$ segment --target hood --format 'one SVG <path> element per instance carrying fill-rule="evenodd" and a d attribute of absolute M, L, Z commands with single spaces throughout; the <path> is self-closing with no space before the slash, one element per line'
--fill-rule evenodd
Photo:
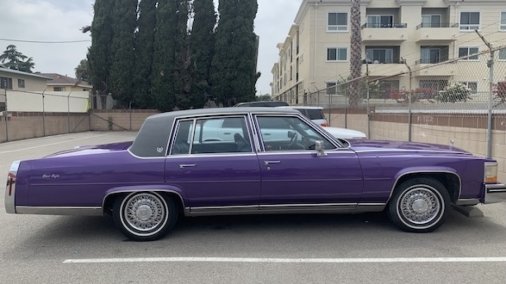
<path fill-rule="evenodd" d="M 344 139 L 363 138 L 367 138 L 366 134 L 360 131 L 350 129 L 333 127 L 321 127 L 328 132 L 334 137 Z"/>
<path fill-rule="evenodd" d="M 422 152 L 445 153 L 471 154 L 468 152 L 450 145 L 443 145 L 426 143 L 408 142 L 398 141 L 376 140 L 369 140 L 353 139 L 349 141 L 352 148 L 358 152 L 365 151 L 372 151 L 376 150 L 381 151 L 403 151 Z"/>
<path fill-rule="evenodd" d="M 110 152 L 121 151 L 127 150 L 132 144 L 132 140 L 127 142 L 123 142 L 113 143 L 108 144 L 94 145 L 78 146 L 73 149 L 66 150 L 54 153 L 47 156 L 48 157 L 61 157 L 74 156 L 94 154 Z"/>

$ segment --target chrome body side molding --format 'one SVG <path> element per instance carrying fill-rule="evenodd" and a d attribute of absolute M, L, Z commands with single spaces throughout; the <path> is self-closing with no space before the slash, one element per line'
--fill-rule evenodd
<path fill-rule="evenodd" d="M 386 206 L 386 203 L 324 203 L 320 204 L 283 204 L 261 205 L 233 206 L 211 207 L 189 207 L 185 208 L 185 216 L 201 216 L 224 215 L 247 215 L 270 214 L 321 214 L 354 213 L 377 212 L 383 211 Z"/>
<path fill-rule="evenodd" d="M 52 207 L 20 206 L 16 206 L 16 214 L 30 214 L 53 215 L 58 215 L 93 216 L 103 216 L 103 211 L 102 207 Z"/>

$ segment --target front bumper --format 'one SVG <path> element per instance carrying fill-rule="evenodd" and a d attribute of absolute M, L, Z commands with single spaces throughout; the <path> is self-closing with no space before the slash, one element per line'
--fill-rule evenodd
<path fill-rule="evenodd" d="M 484 204 L 489 204 L 502 202 L 506 202 L 506 185 L 504 184 L 485 184 L 484 194 L 483 201 Z"/>

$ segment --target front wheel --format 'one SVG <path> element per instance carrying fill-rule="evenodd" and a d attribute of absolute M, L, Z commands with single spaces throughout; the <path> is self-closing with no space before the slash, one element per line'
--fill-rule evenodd
<path fill-rule="evenodd" d="M 390 218 L 394 224 L 404 231 L 425 233 L 423 232 L 432 232 L 444 223 L 447 213 L 450 200 L 448 192 L 444 186 L 439 181 L 429 178 L 415 178 L 402 183 L 396 188 L 392 198 L 388 206 L 388 211 Z"/>
<path fill-rule="evenodd" d="M 121 229 L 122 233 L 130 239 L 137 241 L 150 241 L 159 239 L 166 235 L 176 224 L 178 212 L 174 200 L 155 192 L 134 192 L 125 196 L 119 197 L 115 200 L 113 210 L 113 218 L 117 226 Z"/>

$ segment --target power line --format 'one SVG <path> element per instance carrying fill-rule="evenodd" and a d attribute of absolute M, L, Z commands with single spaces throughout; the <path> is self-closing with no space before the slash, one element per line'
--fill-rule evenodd
<path fill-rule="evenodd" d="M 29 43 L 51 44 L 61 44 L 74 43 L 78 43 L 91 42 L 91 40 L 76 40 L 56 41 L 44 41 L 32 40 L 12 39 L 4 38 L 0 38 L 0 41 L 18 42 Z"/>

